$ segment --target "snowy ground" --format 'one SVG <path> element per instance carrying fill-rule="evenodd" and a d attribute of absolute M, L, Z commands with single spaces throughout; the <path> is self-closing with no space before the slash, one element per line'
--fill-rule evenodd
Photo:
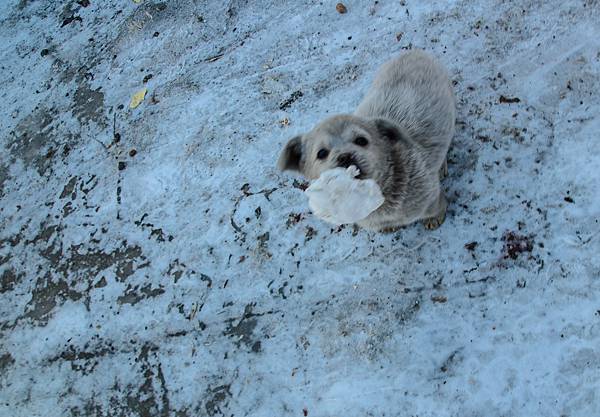
<path fill-rule="evenodd" d="M 4 0 L 0 8 L 0 94 L 3 110 L 0 115 L 0 416 L 594 416 L 600 416 L 600 22 L 599 1 L 346 1 L 347 14 L 337 13 L 334 1 L 175 1 L 169 2 Z M 389 236 L 327 225 L 309 214 L 302 179 L 277 173 L 274 164 L 284 142 L 333 112 L 352 112 L 382 62 L 410 47 L 430 50 L 447 66 L 456 87 L 459 126 L 450 154 L 450 176 L 444 182 L 450 204 L 447 222 L 431 233 L 418 223 Z M 146 86 L 148 93 L 139 108 L 129 109 L 131 96 Z"/>

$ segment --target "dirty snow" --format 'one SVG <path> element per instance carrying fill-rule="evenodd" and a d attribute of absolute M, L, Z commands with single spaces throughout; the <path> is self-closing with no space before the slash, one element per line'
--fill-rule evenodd
<path fill-rule="evenodd" d="M 596 1 L 345 1 L 347 13 L 339 14 L 333 1 L 175 2 L 5 0 L 0 7 L 0 97 L 4 108 L 0 115 L 0 416 L 23 416 L 587 416 L 600 415 L 600 139 L 600 4 Z M 458 104 L 457 132 L 449 156 L 449 177 L 443 182 L 450 204 L 445 224 L 431 233 L 418 224 L 387 235 L 327 225 L 309 213 L 302 179 L 276 172 L 275 163 L 284 142 L 332 113 L 354 111 L 380 63 L 409 48 L 424 48 L 440 58 L 453 78 Z M 147 94 L 137 109 L 128 108 L 133 95 L 147 87 Z"/>

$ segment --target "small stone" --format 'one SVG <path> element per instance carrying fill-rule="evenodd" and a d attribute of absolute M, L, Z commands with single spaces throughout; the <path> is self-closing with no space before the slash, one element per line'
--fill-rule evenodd
<path fill-rule="evenodd" d="M 342 3 L 337 3 L 336 5 L 336 9 L 338 13 L 343 14 L 347 13 L 347 9 L 345 5 Z"/>

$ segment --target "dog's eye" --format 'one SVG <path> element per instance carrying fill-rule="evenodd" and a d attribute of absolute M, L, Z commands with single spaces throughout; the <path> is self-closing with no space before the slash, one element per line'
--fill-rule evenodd
<path fill-rule="evenodd" d="M 365 137 L 360 136 L 354 139 L 354 144 L 363 147 L 367 146 L 369 142 L 368 141 Z"/>
<path fill-rule="evenodd" d="M 325 149 L 320 149 L 317 154 L 317 158 L 321 160 L 322 160 L 328 157 L 329 153 L 329 150 Z"/>

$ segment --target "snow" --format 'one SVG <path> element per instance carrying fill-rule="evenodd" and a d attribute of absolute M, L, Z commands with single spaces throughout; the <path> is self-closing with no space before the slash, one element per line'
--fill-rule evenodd
<path fill-rule="evenodd" d="M 347 168 L 336 168 L 324 171 L 305 191 L 309 199 L 308 204 L 314 214 L 324 220 L 335 225 L 352 224 L 364 219 L 384 203 L 384 199 L 381 190 L 375 181 L 371 179 L 364 180 L 356 179 L 360 172 L 356 166 L 351 166 Z"/>
<path fill-rule="evenodd" d="M 440 2 L 345 1 L 348 13 L 337 14 L 334 1 L 194 2 L 73 1 L 39 2 L 8 0 L 0 6 L 1 151 L 0 156 L 0 416 L 94 415 L 261 416 L 600 416 L 600 182 L 599 173 L 600 9 L 595 1 L 504 2 L 493 0 Z M 389 235 L 328 224 L 310 214 L 302 180 L 276 171 L 276 159 L 286 141 L 336 112 L 353 112 L 381 63 L 409 48 L 425 48 L 449 69 L 457 97 L 457 130 L 449 154 L 449 177 L 442 182 L 450 205 L 445 223 L 433 232 L 416 223 Z M 128 109 L 132 96 L 143 88 L 149 89 L 139 108 Z M 511 239 L 526 243 L 516 253 L 507 247 Z"/>

